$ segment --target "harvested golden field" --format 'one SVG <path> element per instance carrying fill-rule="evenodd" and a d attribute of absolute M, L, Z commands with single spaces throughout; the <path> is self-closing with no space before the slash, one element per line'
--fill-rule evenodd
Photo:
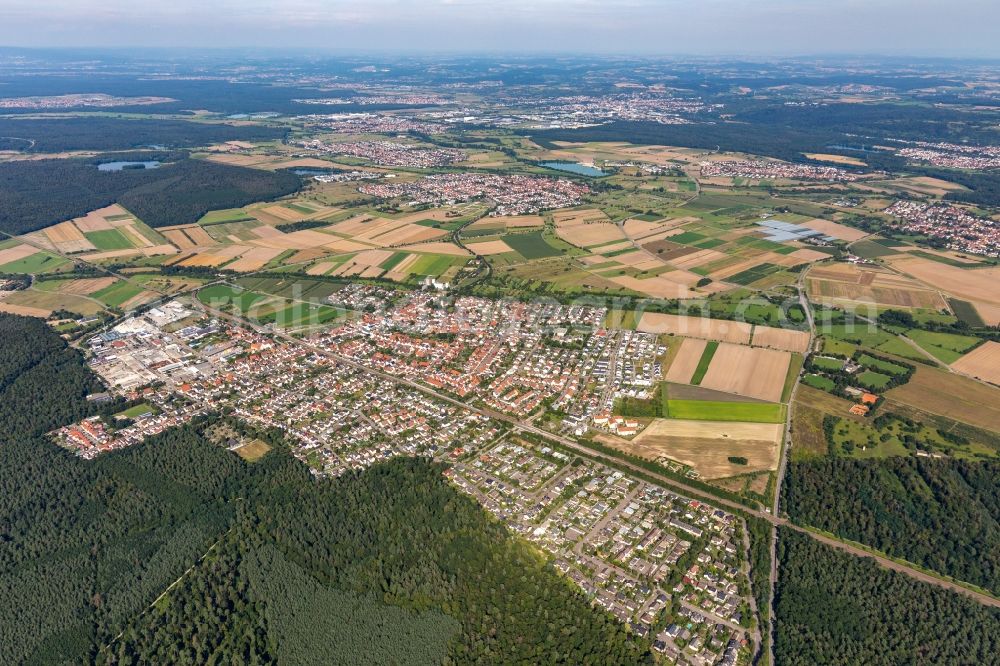
<path fill-rule="evenodd" d="M 273 234 L 268 234 L 258 240 L 250 241 L 254 245 L 265 247 L 298 250 L 318 248 L 344 240 L 336 236 L 309 229 L 286 233 L 277 232 Z M 364 245 L 358 245 L 358 247 L 369 247 Z M 258 233 L 254 235 L 263 235 Z"/>
<path fill-rule="evenodd" d="M 449 235 L 446 230 L 433 228 L 415 224 L 406 223 L 400 227 L 364 240 L 382 246 L 394 246 L 398 245 L 423 242 L 443 237 Z"/>
<path fill-rule="evenodd" d="M 786 256 L 797 259 L 797 263 L 806 262 L 815 262 L 831 258 L 828 254 L 807 248 L 800 248 Z"/>
<path fill-rule="evenodd" d="M 839 164 L 855 166 L 867 166 L 867 164 L 861 160 L 856 158 L 841 155 L 820 153 L 805 153 L 804 156 L 810 159 Z"/>
<path fill-rule="evenodd" d="M 114 227 L 107 218 L 130 214 L 126 210 L 117 204 L 113 205 L 90 212 L 86 216 L 72 220 L 79 230 L 84 233 L 89 232 L 108 230 Z"/>
<path fill-rule="evenodd" d="M 219 266 L 237 257 L 251 249 L 250 246 L 236 245 L 218 247 L 192 255 L 178 262 L 176 265 L 198 267 L 212 267 Z"/>
<path fill-rule="evenodd" d="M 213 154 L 206 157 L 205 160 L 233 166 L 252 167 L 264 164 L 270 161 L 269 156 L 259 155 L 227 154 Z M 218 146 L 215 148 L 226 149 L 226 146 Z"/>
<path fill-rule="evenodd" d="M 756 346 L 767 347 L 780 350 L 804 353 L 808 350 L 810 334 L 806 332 L 756 325 L 753 332 L 752 344 Z"/>
<path fill-rule="evenodd" d="M 856 241 L 870 234 L 866 232 L 834 222 L 818 218 L 800 223 L 801 225 L 815 230 L 832 237 L 847 241 Z"/>
<path fill-rule="evenodd" d="M 283 261 L 284 265 L 303 263 L 315 260 L 328 254 L 327 252 L 322 249 L 313 248 L 311 249 L 299 250 Z"/>
<path fill-rule="evenodd" d="M 123 233 L 128 241 L 138 248 L 146 248 L 151 247 L 155 244 L 144 235 L 132 224 L 120 224 L 113 225 Z"/>
<path fill-rule="evenodd" d="M 198 246 L 205 246 L 216 245 L 217 243 L 207 232 L 205 229 L 197 225 L 193 225 L 184 229 L 186 235 Z"/>
<path fill-rule="evenodd" d="M 705 388 L 757 398 L 771 402 L 780 402 L 791 357 L 789 352 L 758 348 L 754 348 L 728 343 L 720 343 L 700 385 Z"/>
<path fill-rule="evenodd" d="M 556 230 L 557 236 L 569 243 L 578 247 L 585 248 L 625 239 L 621 229 L 609 221 L 603 220 L 570 225 L 557 223 Z"/>
<path fill-rule="evenodd" d="M 894 180 L 887 181 L 886 184 L 898 187 L 902 189 L 923 194 L 929 194 L 935 196 L 943 196 L 949 192 L 966 189 L 961 185 L 937 178 L 924 176 L 916 177 L 899 178 Z"/>
<path fill-rule="evenodd" d="M 806 279 L 807 291 L 813 300 L 843 300 L 891 306 L 942 309 L 947 306 L 940 294 L 936 291 L 926 288 L 920 283 L 907 277 L 883 270 L 857 266 L 850 264 L 829 264 L 810 269 Z"/>
<path fill-rule="evenodd" d="M 155 300 L 161 296 L 153 291 L 143 291 L 124 302 L 119 307 L 125 311 L 129 311 L 146 303 Z"/>
<path fill-rule="evenodd" d="M 952 368 L 957 371 L 1000 386 L 1000 343 L 988 341 L 978 347 L 951 364 Z"/>
<path fill-rule="evenodd" d="M 399 250 L 412 252 L 442 254 L 453 256 L 471 256 L 466 250 L 450 242 L 432 242 L 409 245 L 398 248 Z"/>
<path fill-rule="evenodd" d="M 169 241 L 182 250 L 194 249 L 197 245 L 185 234 L 184 229 L 179 229 L 161 230 L 161 232 Z"/>
<path fill-rule="evenodd" d="M 638 240 L 643 240 L 649 237 L 663 232 L 670 231 L 684 223 L 682 219 L 665 220 L 650 222 L 630 218 L 624 222 L 623 227 L 625 234 L 630 238 Z"/>
<path fill-rule="evenodd" d="M 715 280 L 724 280 L 732 276 L 759 265 L 763 263 L 775 263 L 770 261 L 772 253 L 764 253 L 750 257 L 739 258 L 737 257 L 732 257 L 728 260 L 719 260 L 724 262 L 723 266 L 714 270 L 710 273 L 710 277 Z"/>
<path fill-rule="evenodd" d="M 710 262 L 717 261 L 726 257 L 727 255 L 712 249 L 708 249 L 698 251 L 675 258 L 668 259 L 670 264 L 682 269 L 690 269 L 698 267 Z"/>
<path fill-rule="evenodd" d="M 698 294 L 688 287 L 685 283 L 671 279 L 672 273 L 667 273 L 662 275 L 641 279 L 631 276 L 617 276 L 608 278 L 613 282 L 618 285 L 652 298 L 665 299 L 677 299 L 694 297 Z"/>
<path fill-rule="evenodd" d="M 682 343 L 665 376 L 666 381 L 675 383 L 686 384 L 690 383 L 708 342 L 704 339 L 692 338 L 685 338 Z"/>
<path fill-rule="evenodd" d="M 24 316 L 46 318 L 52 313 L 52 309 L 47 309 L 36 307 L 13 304 L 0 301 L 0 312 Z"/>
<path fill-rule="evenodd" d="M 630 442 L 616 438 L 612 445 L 629 453 L 651 459 L 664 456 L 693 467 L 704 479 L 720 478 L 747 472 L 776 469 L 781 438 L 782 424 L 770 424 L 654 419 L 648 427 Z M 748 458 L 748 465 L 734 465 L 727 460 L 731 456 L 741 456 Z"/>
<path fill-rule="evenodd" d="M 475 243 L 466 243 L 467 247 L 475 253 L 486 256 L 505 253 L 514 251 L 503 241 L 499 240 L 490 241 Z"/>
<path fill-rule="evenodd" d="M 9 263 L 29 257 L 39 252 L 40 250 L 28 244 L 21 244 L 6 249 L 0 250 L 0 265 Z"/>
<path fill-rule="evenodd" d="M 997 287 L 1000 282 L 1000 267 L 973 269 L 965 269 L 952 266 L 933 260 L 901 254 L 889 256 L 884 259 L 895 268 L 931 286 L 942 290 L 960 299 L 969 301 L 977 306 L 981 303 L 987 306 L 1000 306 L 1000 291 Z M 992 325 L 1000 324 L 1000 318 L 987 319 L 987 324 Z"/>
<path fill-rule="evenodd" d="M 653 313 L 646 312 L 642 314 L 637 327 L 639 331 L 650 333 L 664 333 L 687 337 L 693 337 L 739 344 L 749 344 L 751 336 L 752 325 L 747 323 L 680 315 Z"/>
<path fill-rule="evenodd" d="M 296 159 L 277 161 L 265 166 L 270 170 L 299 168 L 305 168 L 328 169 L 332 166 L 330 162 L 316 158 L 296 158 Z"/>
<path fill-rule="evenodd" d="M 889 403 L 898 403 L 973 425 L 994 432 L 1000 431 L 1000 389 L 991 387 L 964 376 L 917 364 L 916 372 L 908 383 L 890 390 L 884 395 Z"/>
<path fill-rule="evenodd" d="M 259 247 L 248 250 L 235 261 L 226 266 L 227 270 L 231 270 L 239 272 L 247 272 L 259 270 L 265 266 L 269 261 L 283 252 L 283 250 L 276 248 L 264 248 Z"/>
<path fill-rule="evenodd" d="M 72 222 L 63 222 L 42 230 L 57 251 L 64 253 L 71 253 L 95 250 L 97 249 Z"/>
<path fill-rule="evenodd" d="M 544 225 L 544 221 L 542 217 L 538 215 L 524 215 L 520 216 L 497 217 L 492 219 L 500 220 L 504 222 L 505 228 L 510 229 L 520 229 L 525 228 L 540 227 Z"/>
<path fill-rule="evenodd" d="M 306 274 L 313 276 L 325 275 L 338 264 L 335 262 L 319 262 L 311 266 L 306 270 Z"/>
<path fill-rule="evenodd" d="M 62 293 L 81 295 L 88 295 L 105 288 L 116 282 L 116 277 L 110 277 L 79 279 L 69 281 L 59 286 L 58 291 Z"/>

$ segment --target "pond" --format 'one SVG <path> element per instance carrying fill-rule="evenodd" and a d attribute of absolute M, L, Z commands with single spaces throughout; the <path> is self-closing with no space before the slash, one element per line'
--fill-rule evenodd
<path fill-rule="evenodd" d="M 565 162 L 545 162 L 540 165 L 547 168 L 568 172 L 579 175 L 594 177 L 607 175 L 600 169 L 592 166 L 579 163 Z"/>
<path fill-rule="evenodd" d="M 117 161 L 99 164 L 97 168 L 101 171 L 117 171 L 137 169 L 154 169 L 159 167 L 162 162 L 156 161 Z"/>

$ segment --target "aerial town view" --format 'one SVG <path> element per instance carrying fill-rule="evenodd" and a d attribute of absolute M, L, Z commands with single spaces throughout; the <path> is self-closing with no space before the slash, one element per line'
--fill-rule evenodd
<path fill-rule="evenodd" d="M 965 21 L 963 39 L 942 40 L 933 2 L 889 22 L 889 1 L 802 10 L 776 0 L 726 10 L 694 3 L 540 1 L 503 3 L 303 0 L 294 13 L 273 3 L 151 3 L 0 2 L 0 304 L 0 666 L 27 664 L 642 664 L 700 666 L 1000 664 L 1000 58 L 996 7 L 960 0 L 947 10 Z M 771 30 L 776 15 L 790 22 L 787 34 Z"/>

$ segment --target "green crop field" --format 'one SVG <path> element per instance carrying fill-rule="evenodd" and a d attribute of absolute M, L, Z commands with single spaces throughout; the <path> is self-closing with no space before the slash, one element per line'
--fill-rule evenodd
<path fill-rule="evenodd" d="M 44 252 L 40 252 L 19 260 L 0 265 L 0 272 L 11 274 L 38 274 L 51 272 L 65 265 L 69 261 L 61 257 Z"/>
<path fill-rule="evenodd" d="M 953 363 L 979 342 L 978 338 L 970 336 L 913 329 L 907 332 L 907 336 L 940 361 L 949 364 Z"/>
<path fill-rule="evenodd" d="M 768 263 L 763 263 L 740 272 L 726 279 L 727 282 L 742 285 L 748 285 L 775 273 L 781 270 L 780 266 Z"/>
<path fill-rule="evenodd" d="M 390 271 L 405 259 L 409 254 L 405 252 L 396 252 L 378 266 L 384 270 Z"/>
<path fill-rule="evenodd" d="M 717 351 L 719 343 L 716 341 L 708 341 L 691 380 L 691 384 L 695 385 L 699 385 L 707 372 L 712 359 Z"/>
<path fill-rule="evenodd" d="M 268 297 L 258 293 L 223 284 L 221 285 L 213 285 L 198 291 L 198 299 L 205 304 L 222 309 L 230 305 L 245 314 L 256 304 Z"/>
<path fill-rule="evenodd" d="M 302 303 L 293 303 L 284 309 L 276 311 L 273 319 L 277 325 L 285 328 L 309 325 L 317 325 L 326 323 L 335 319 L 343 313 L 343 311 L 326 305 L 309 305 Z"/>
<path fill-rule="evenodd" d="M 763 423 L 782 423 L 785 419 L 785 405 L 774 403 L 728 402 L 667 399 L 667 405 L 669 418 L 692 420 L 756 422 Z"/>
<path fill-rule="evenodd" d="M 899 252 L 876 242 L 868 240 L 861 240 L 851 245 L 851 251 L 856 255 L 865 259 L 872 259 L 885 256 L 899 254 Z"/>
<path fill-rule="evenodd" d="M 671 242 L 683 244 L 693 244 L 706 238 L 703 234 L 690 231 L 686 231 L 668 238 Z"/>
<path fill-rule="evenodd" d="M 873 368 L 883 373 L 887 373 L 891 375 L 898 375 L 907 374 L 908 369 L 901 366 L 874 358 L 866 354 L 859 356 L 858 362 L 867 368 Z"/>
<path fill-rule="evenodd" d="M 512 234 L 503 235 L 502 239 L 507 245 L 527 259 L 536 259 L 554 256 L 558 256 L 560 252 L 550 245 L 543 237 L 541 232 L 532 232 L 534 233 Z"/>
<path fill-rule="evenodd" d="M 825 324 L 820 321 L 819 325 L 822 333 L 827 336 L 873 348 L 896 337 L 879 329 L 873 325 L 869 325 L 864 322 L 858 322 L 852 325 L 848 324 Z"/>
<path fill-rule="evenodd" d="M 957 317 L 971 326 L 976 327 L 980 327 L 985 326 L 985 322 L 974 307 L 971 302 L 955 299 L 949 299 L 949 304 Z"/>
<path fill-rule="evenodd" d="M 421 255 L 409 269 L 413 274 L 437 277 L 446 271 L 454 264 L 460 261 L 467 261 L 467 257 L 455 257 L 448 255 L 431 254 Z"/>
<path fill-rule="evenodd" d="M 240 208 L 234 209 L 226 209 L 211 211 L 205 214 L 198 222 L 200 225 L 239 221 L 251 219 L 244 209 Z"/>
<path fill-rule="evenodd" d="M 99 300 L 109 306 L 114 307 L 118 307 L 143 291 L 142 286 L 123 281 L 111 285 L 91 294 L 90 296 Z"/>
<path fill-rule="evenodd" d="M 98 250 L 107 251 L 125 249 L 130 249 L 134 247 L 132 243 L 117 229 L 108 229 L 99 231 L 90 232 L 83 234 Z"/>
<path fill-rule="evenodd" d="M 821 357 L 814 357 L 810 360 L 814 366 L 822 370 L 831 371 L 837 371 L 843 368 L 844 361 L 840 359 Z"/>
<path fill-rule="evenodd" d="M 864 371 L 857 376 L 858 381 L 863 386 L 875 390 L 880 390 L 886 387 L 891 380 L 891 377 L 887 375 L 872 371 Z"/>
<path fill-rule="evenodd" d="M 825 376 L 813 374 L 808 374 L 803 377 L 802 382 L 807 385 L 825 391 L 832 391 L 836 386 L 834 382 Z"/>

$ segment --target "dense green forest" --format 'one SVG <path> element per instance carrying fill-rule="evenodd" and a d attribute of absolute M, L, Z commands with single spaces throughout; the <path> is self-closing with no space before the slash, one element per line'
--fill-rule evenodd
<path fill-rule="evenodd" d="M 776 632 L 774 645 L 776 665 L 807 664 L 886 666 L 933 664 L 967 665 L 998 664 L 1000 650 L 1000 609 L 986 607 L 966 597 L 882 568 L 869 559 L 863 559 L 832 549 L 807 536 L 785 528 L 779 528 L 778 557 L 780 565 L 775 604 Z"/>
<path fill-rule="evenodd" d="M 99 117 L 28 119 L 0 117 L 0 136 L 30 140 L 28 144 L 10 145 L 15 149 L 38 153 L 51 153 L 82 150 L 93 151 L 114 151 L 153 147 L 172 148 L 188 148 L 233 140 L 252 141 L 284 139 L 288 128 L 262 125 L 238 125 L 170 120 L 122 119 Z"/>
<path fill-rule="evenodd" d="M 153 227 L 195 222 L 209 210 L 236 207 L 293 193 L 302 186 L 302 179 L 288 171 L 271 172 L 214 163 L 183 157 L 154 169 L 110 171 L 99 171 L 95 165 L 108 161 L 108 155 L 91 158 L 8 162 L 0 165 L 0 230 L 10 233 L 24 233 L 85 214 L 92 210 L 118 202 Z"/>
<path fill-rule="evenodd" d="M 0 626 L 3 630 L 0 664 L 71 662 L 136 663 L 535 663 L 622 664 L 647 662 L 649 645 L 628 636 L 624 628 L 596 608 L 527 544 L 515 539 L 472 500 L 447 484 L 438 465 L 422 459 L 400 459 L 337 479 L 317 479 L 284 447 L 281 432 L 250 432 L 276 447 L 262 461 L 250 465 L 202 436 L 211 419 L 170 430 L 137 446 L 84 462 L 45 440 L 43 432 L 96 410 L 84 397 L 98 386 L 81 359 L 38 320 L 2 315 L 0 360 L 5 386 L 0 398 Z M 149 604 L 180 577 L 180 581 L 152 608 Z"/>
<path fill-rule="evenodd" d="M 879 460 L 856 460 L 840 457 L 826 457 L 821 459 L 791 463 L 783 488 L 783 505 L 793 521 L 811 525 L 954 577 L 1000 593 L 1000 462 L 896 457 Z"/>
<path fill-rule="evenodd" d="M 217 78 L 201 79 L 203 70 L 199 67 L 189 71 L 193 76 L 189 78 L 182 76 L 160 78 L 120 75 L 105 75 L 91 71 L 83 74 L 61 71 L 56 75 L 10 76 L 0 77 L 0 98 L 98 92 L 122 97 L 151 96 L 171 98 L 175 100 L 146 105 L 130 105 L 102 108 L 106 112 L 191 114 L 196 108 L 227 114 L 275 112 L 291 115 L 309 113 L 334 113 L 413 108 L 424 106 L 396 103 L 353 103 L 354 98 L 369 97 L 366 93 L 343 89 L 337 91 L 337 96 L 345 98 L 345 104 L 310 104 L 295 100 L 328 97 L 329 93 L 316 88 L 223 80 Z M 33 112 L 31 108 L 4 107 L 0 111 L 0 115 Z M 351 74 L 353 67 L 343 66 L 339 68 L 340 74 Z M 415 74 L 427 75 L 426 69 L 414 65 Z M 94 111 L 93 106 L 59 110 Z"/>

